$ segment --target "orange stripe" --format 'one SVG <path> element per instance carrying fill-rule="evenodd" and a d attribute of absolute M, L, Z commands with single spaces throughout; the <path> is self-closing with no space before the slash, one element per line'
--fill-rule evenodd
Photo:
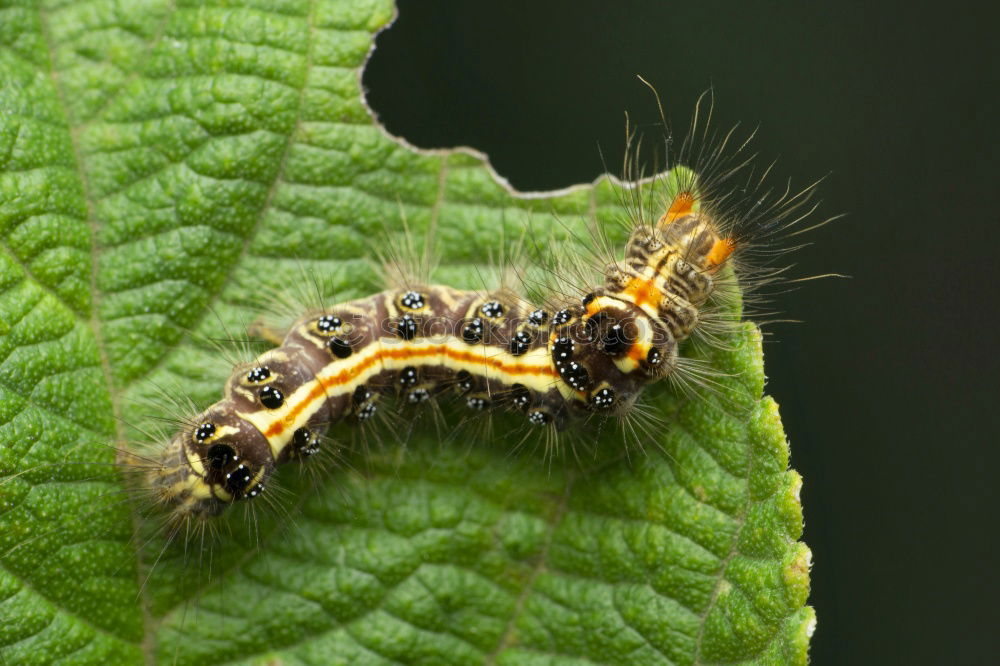
<path fill-rule="evenodd" d="M 269 439 L 280 434 L 287 428 L 294 424 L 298 417 L 313 401 L 326 394 L 326 390 L 347 383 L 382 359 L 404 360 L 440 356 L 444 356 L 453 360 L 488 365 L 506 374 L 519 375 L 525 374 L 559 376 L 551 365 L 535 366 L 519 363 L 505 363 L 502 359 L 485 357 L 469 352 L 457 352 L 443 345 L 424 348 L 383 349 L 355 365 L 346 367 L 334 376 L 326 380 L 317 377 L 317 382 L 304 399 L 297 404 L 282 418 L 274 421 L 263 434 Z"/>
<path fill-rule="evenodd" d="M 637 342 L 631 346 L 627 353 L 626 357 L 633 361 L 637 364 L 646 357 L 649 351 L 648 344 Z"/>

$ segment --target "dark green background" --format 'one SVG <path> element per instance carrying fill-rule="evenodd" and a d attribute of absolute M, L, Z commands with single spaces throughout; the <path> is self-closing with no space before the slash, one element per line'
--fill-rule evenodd
<path fill-rule="evenodd" d="M 758 147 L 765 158 L 780 157 L 778 172 L 802 184 L 825 174 L 823 213 L 848 216 L 810 235 L 814 244 L 794 256 L 798 276 L 835 271 L 852 277 L 820 281 L 779 297 L 780 308 L 804 324 L 775 326 L 765 351 L 770 393 L 780 402 L 795 466 L 804 477 L 805 539 L 814 552 L 812 603 L 820 616 L 811 654 L 815 664 L 851 663 L 966 664 L 991 662 L 996 656 L 997 620 L 994 483 L 998 462 L 997 319 L 1000 207 L 996 183 L 998 67 L 996 18 L 958 5 L 668 2 L 402 2 L 398 22 L 382 36 L 365 76 L 370 102 L 390 131 L 421 147 L 472 146 L 488 153 L 496 170 L 521 190 L 545 190 L 591 180 L 602 171 L 599 144 L 610 166 L 621 163 L 624 109 L 645 124 L 657 119 L 651 96 L 634 78 L 639 72 L 658 88 L 678 126 L 683 125 L 700 91 L 714 85 L 718 126 L 760 124 Z"/>

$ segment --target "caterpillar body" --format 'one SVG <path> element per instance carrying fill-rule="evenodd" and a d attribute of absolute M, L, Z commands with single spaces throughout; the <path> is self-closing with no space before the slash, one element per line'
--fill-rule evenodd
<path fill-rule="evenodd" d="M 644 387 L 677 371 L 678 345 L 699 326 L 700 309 L 717 289 L 716 276 L 740 244 L 736 234 L 727 234 L 709 206 L 702 206 L 694 183 L 676 193 L 655 222 L 634 225 L 622 258 L 604 269 L 604 285 L 596 285 L 581 298 L 542 305 L 528 303 L 509 292 L 463 291 L 440 285 L 419 285 L 387 291 L 301 316 L 276 347 L 234 370 L 221 398 L 177 432 L 147 474 L 155 500 L 169 507 L 173 521 L 214 516 L 235 502 L 260 496 L 276 466 L 288 460 L 308 458 L 319 450 L 325 431 L 338 421 L 364 422 L 374 415 L 381 399 L 391 395 L 406 403 L 420 403 L 444 393 L 460 394 L 466 409 L 521 411 L 530 427 L 561 429 L 577 419 L 626 413 Z"/>

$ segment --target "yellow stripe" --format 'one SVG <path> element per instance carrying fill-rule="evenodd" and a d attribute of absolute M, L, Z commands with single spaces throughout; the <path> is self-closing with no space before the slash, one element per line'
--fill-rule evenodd
<path fill-rule="evenodd" d="M 515 356 L 504 350 L 484 345 L 471 346 L 456 337 L 447 336 L 442 343 L 425 340 L 406 342 L 393 338 L 384 338 L 373 342 L 346 359 L 331 361 L 313 380 L 299 387 L 279 409 L 240 412 L 239 416 L 253 425 L 267 438 L 276 461 L 290 441 L 295 430 L 305 425 L 326 400 L 351 393 L 370 378 L 385 370 L 396 370 L 408 366 L 433 365 L 446 367 L 456 372 L 465 370 L 478 376 L 501 381 L 506 384 L 519 383 L 539 392 L 548 391 L 554 383 L 561 388 L 559 378 L 546 348 L 536 348 L 521 356 Z"/>

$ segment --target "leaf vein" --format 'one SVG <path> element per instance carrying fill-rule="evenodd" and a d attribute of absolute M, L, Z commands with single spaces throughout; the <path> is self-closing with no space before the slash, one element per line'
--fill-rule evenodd
<path fill-rule="evenodd" d="M 555 532 L 567 513 L 570 499 L 576 476 L 571 473 L 566 477 L 565 490 L 550 520 L 545 542 L 536 562 L 516 601 L 515 606 L 509 618 L 506 626 L 497 645 L 484 661 L 484 666 L 491 666 L 495 664 L 500 654 L 506 649 L 513 644 L 516 638 L 516 625 L 523 612 L 528 599 L 534 589 L 534 585 L 538 577 L 545 569 L 549 553 L 555 538 Z"/>

